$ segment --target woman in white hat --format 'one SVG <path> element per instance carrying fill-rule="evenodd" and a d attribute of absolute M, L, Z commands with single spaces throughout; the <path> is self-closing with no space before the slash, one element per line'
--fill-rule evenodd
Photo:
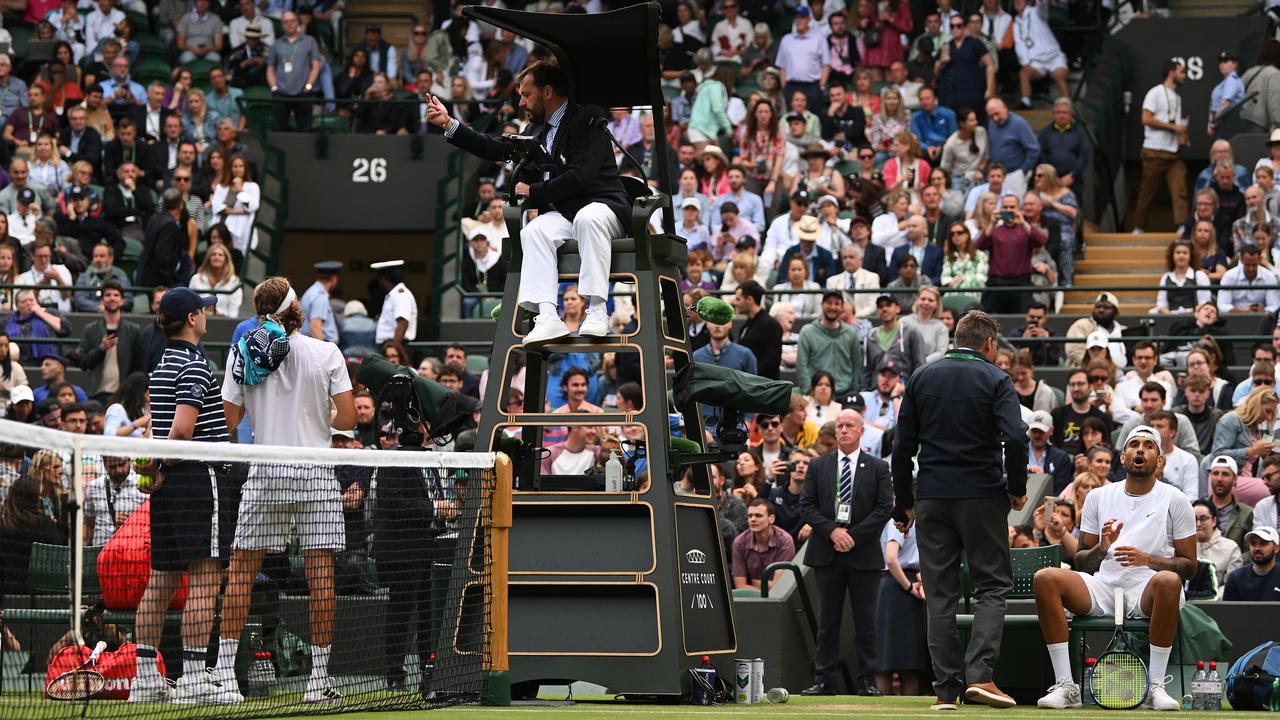
<path fill-rule="evenodd" d="M 728 157 L 718 145 L 708 144 L 702 149 L 700 156 L 705 173 L 699 187 L 701 194 L 711 198 L 717 198 L 729 194 L 731 190 L 727 179 Z"/>

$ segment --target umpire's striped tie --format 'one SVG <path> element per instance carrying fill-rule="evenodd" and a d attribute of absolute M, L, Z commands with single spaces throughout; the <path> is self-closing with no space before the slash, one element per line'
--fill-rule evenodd
<path fill-rule="evenodd" d="M 839 502 L 852 506 L 852 480 L 851 459 L 846 455 L 843 459 L 838 494 Z"/>

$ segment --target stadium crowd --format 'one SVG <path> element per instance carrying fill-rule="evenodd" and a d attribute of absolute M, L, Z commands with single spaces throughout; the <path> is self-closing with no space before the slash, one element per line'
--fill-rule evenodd
<path fill-rule="evenodd" d="M 677 186 L 671 209 L 690 249 L 682 290 L 686 306 L 712 292 L 731 293 L 739 327 L 687 317 L 694 359 L 776 378 L 792 372 L 797 387 L 786 415 L 754 415 L 749 449 L 710 471 L 736 587 L 759 586 L 762 567 L 793 556 L 811 535 L 799 507 L 809 463 L 837 446 L 836 418 L 845 407 L 862 414 L 861 452 L 889 459 L 904 384 L 914 371 L 947 353 L 957 320 L 970 306 L 1026 316 L 1007 338 L 1053 338 L 1046 321 L 1071 280 L 1090 146 L 1067 100 L 1069 58 L 1047 20 L 1056 3 L 988 0 L 966 17 L 945 0 L 920 18 L 901 0 L 788 4 L 723 0 L 711 8 L 675 3 L 658 39 L 670 134 L 656 138 L 652 116 L 617 110 L 607 126 L 628 151 L 617 155 L 623 172 L 651 179 L 664 162 Z M 341 1 L 307 6 L 160 2 L 150 23 L 162 47 L 143 46 L 134 20 L 105 0 L 85 15 L 69 0 L 33 22 L 56 39 L 51 61 L 0 58 L 7 183 L 0 191 L 0 282 L 48 285 L 48 290 L 0 290 L 0 309 L 11 313 L 0 337 L 0 380 L 8 394 L 6 418 L 77 432 L 146 437 L 151 431 L 147 376 L 164 351 L 164 336 L 123 316 L 135 303 L 130 284 L 157 288 L 145 299 L 156 312 L 168 286 L 221 291 L 214 313 L 241 316 L 238 271 L 254 241 L 257 157 L 236 137 L 247 121 L 234 100 L 251 87 L 328 104 L 369 133 L 427 132 L 425 105 L 343 104 L 343 100 L 431 94 L 496 106 L 500 129 L 519 129 L 515 77 L 547 50 L 453 14 L 415 27 L 406 47 L 392 47 L 374 25 L 338 68 L 328 62 Z M 1141 424 L 1161 433 L 1166 481 L 1195 503 L 1197 549 L 1214 567 L 1187 590 L 1212 597 L 1275 600 L 1275 530 L 1280 488 L 1275 391 L 1280 334 L 1250 349 L 1247 377 L 1230 376 L 1238 348 L 1219 342 L 1229 313 L 1280 311 L 1280 290 L 1210 292 L 1210 282 L 1275 285 L 1280 193 L 1274 182 L 1280 135 L 1272 135 L 1270 157 L 1233 159 L 1227 142 L 1217 142 L 1190 209 L 1173 194 L 1181 238 L 1170 244 L 1155 313 L 1182 315 L 1173 330 L 1185 343 L 1123 342 L 1116 295 L 1106 292 L 1065 333 L 1075 342 L 1003 343 L 995 363 L 1011 377 L 1028 426 L 1029 472 L 1048 475 L 1054 502 L 1037 507 L 1030 524 L 1009 527 L 1010 547 L 1060 545 L 1073 556 L 1086 495 L 1124 477 L 1115 444 Z M 318 266 L 316 283 L 301 297 L 302 333 L 337 344 L 353 362 L 374 351 L 476 401 L 487 386 L 459 344 L 437 357 L 414 357 L 418 302 L 396 266 L 378 271 L 379 314 L 357 299 L 333 311 L 338 269 Z M 30 542 L 66 542 L 70 464 L 52 453 L 30 461 L 12 453 L 0 460 L 0 592 L 23 592 Z M 545 410 L 566 413 L 637 409 L 644 397 L 617 354 L 552 353 Z M 497 164 L 481 173 L 474 212 L 464 222 L 462 287 L 475 293 L 500 289 L 506 275 L 501 191 L 512 168 Z M 1172 107 L 1184 71 L 1174 62 L 1143 103 L 1147 142 L 1166 155 L 1144 158 L 1146 204 L 1161 177 L 1173 178 L 1181 136 L 1200 131 Z M 141 502 L 133 473 L 106 457 L 87 476 L 87 541 L 99 546 Z M 883 531 L 882 612 L 924 614 L 915 539 L 889 525 Z M 571 473 L 600 467 L 631 428 L 549 428 L 544 472 Z M 374 397 L 355 387 L 356 429 L 332 433 L 334 447 L 390 448 L 397 440 L 378 425 Z M 879 691 L 909 690 L 926 667 L 922 620 L 915 621 L 916 649 L 881 659 Z M 362 478 L 342 479 L 348 550 L 364 546 Z M 337 554 L 339 593 L 368 592 L 357 552 Z M 1055 94 L 1051 123 L 1037 134 L 1015 109 L 1041 103 L 1037 82 Z M 101 314 L 81 335 L 75 354 L 42 339 L 68 336 L 71 310 Z M 276 128 L 309 128 L 313 103 L 276 104 Z M 132 68 L 145 56 L 171 63 L 171 81 L 136 82 Z M 564 322 L 573 330 L 584 320 L 585 302 L 570 286 L 563 291 Z M 505 405 L 514 412 L 524 405 L 522 355 L 517 354 Z M 1034 373 L 1046 365 L 1071 367 L 1065 387 L 1051 387 Z M 612 326 L 622 331 L 636 320 L 623 297 L 613 302 Z M 1280 66 L 1280 42 L 1266 41 L 1258 64 Z M 583 13 L 596 7 L 551 1 L 535 8 Z M 133 241 L 142 245 L 132 276 L 120 266 Z M 475 106 L 459 101 L 451 110 L 462 123 L 477 119 Z M 85 388 L 66 382 L 69 361 L 88 373 Z M 989 291 L 1003 286 L 1038 287 L 1036 292 Z M 480 298 L 467 297 L 465 311 L 480 311 Z"/>

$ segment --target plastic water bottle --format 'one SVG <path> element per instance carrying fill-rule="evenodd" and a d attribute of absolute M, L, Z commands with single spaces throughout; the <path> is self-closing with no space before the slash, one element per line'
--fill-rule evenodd
<path fill-rule="evenodd" d="M 247 674 L 247 689 L 246 696 L 255 697 L 265 697 L 269 695 L 271 687 L 276 683 L 276 675 L 271 652 L 266 650 L 259 650 L 253 653 L 253 659 Z"/>
<path fill-rule="evenodd" d="M 1221 711 L 1221 700 L 1223 692 L 1223 685 L 1221 677 L 1218 672 L 1216 661 L 1210 661 L 1206 687 L 1207 692 L 1204 706 L 1204 710 L 1211 711 Z"/>
<path fill-rule="evenodd" d="M 623 466 L 616 450 L 612 450 L 609 458 L 605 465 L 605 492 L 623 492 Z"/>
<path fill-rule="evenodd" d="M 1096 667 L 1097 662 L 1097 658 L 1090 657 L 1085 659 L 1085 669 L 1081 688 L 1082 700 L 1082 704 L 1087 706 L 1096 704 L 1091 688 L 1091 679 Z"/>
<path fill-rule="evenodd" d="M 1192 710 L 1197 711 L 1201 711 L 1205 709 L 1205 705 L 1207 694 L 1207 674 L 1205 668 L 1205 662 L 1199 659 L 1196 664 L 1197 670 L 1191 682 Z"/>

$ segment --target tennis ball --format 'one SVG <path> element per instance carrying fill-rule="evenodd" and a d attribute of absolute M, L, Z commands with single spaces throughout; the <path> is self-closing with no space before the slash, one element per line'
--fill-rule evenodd
<path fill-rule="evenodd" d="M 153 478 L 149 475 L 142 475 L 138 477 L 136 485 L 140 493 L 149 494 L 154 490 L 154 483 Z"/>

